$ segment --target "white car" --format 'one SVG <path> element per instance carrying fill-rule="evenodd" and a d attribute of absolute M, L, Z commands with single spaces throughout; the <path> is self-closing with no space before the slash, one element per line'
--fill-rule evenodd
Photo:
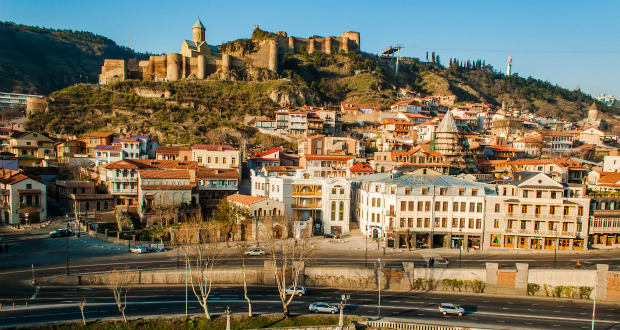
<path fill-rule="evenodd" d="M 299 296 L 300 297 L 306 294 L 306 288 L 298 285 L 295 291 L 295 287 L 291 286 L 290 286 L 285 290 L 287 295 L 291 295 L 295 294 Z"/>
<path fill-rule="evenodd" d="M 141 254 L 142 253 L 146 253 L 148 252 L 146 248 L 141 246 L 134 246 L 130 248 L 130 252 Z"/>
<path fill-rule="evenodd" d="M 335 314 L 335 313 L 339 312 L 339 308 L 337 306 L 333 306 L 326 303 L 319 302 L 317 303 L 311 304 L 309 307 L 310 312 L 319 313 L 319 312 Z"/>
<path fill-rule="evenodd" d="M 261 249 L 256 248 L 245 252 L 247 254 L 245 255 L 254 256 L 261 256 L 266 254 L 266 252 L 265 251 Z"/>
<path fill-rule="evenodd" d="M 449 303 L 441 303 L 439 306 L 439 310 L 443 315 L 452 314 L 457 314 L 461 316 L 465 313 L 464 309 L 453 304 Z"/>

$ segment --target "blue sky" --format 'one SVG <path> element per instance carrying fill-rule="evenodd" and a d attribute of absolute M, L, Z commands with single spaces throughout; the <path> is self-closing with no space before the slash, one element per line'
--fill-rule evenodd
<path fill-rule="evenodd" d="M 289 1 L 157 1 L 31 0 L 0 0 L 0 20 L 44 27 L 90 31 L 110 38 L 119 44 L 127 45 L 127 38 L 131 35 L 131 46 L 138 51 L 148 51 L 156 53 L 179 52 L 183 39 L 191 39 L 191 27 L 199 15 L 206 28 L 207 42 L 217 45 L 232 40 L 249 37 L 255 24 L 268 31 L 285 31 L 290 35 L 299 37 L 337 35 L 349 29 L 360 32 L 362 48 L 365 52 L 376 53 L 389 46 L 399 43 L 405 45 L 400 55 L 424 58 L 426 51 L 435 51 L 445 65 L 450 58 L 467 59 L 482 59 L 505 73 L 508 55 L 513 57 L 513 71 L 524 77 L 530 76 L 572 89 L 579 85 L 583 91 L 595 96 L 601 93 L 611 93 L 620 99 L 620 54 L 619 25 L 620 1 L 572 1 L 568 0 L 506 1 L 343 1 L 335 0 Z"/>

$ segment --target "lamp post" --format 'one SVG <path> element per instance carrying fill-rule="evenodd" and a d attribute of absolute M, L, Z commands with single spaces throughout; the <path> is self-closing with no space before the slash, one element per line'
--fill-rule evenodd
<path fill-rule="evenodd" d="M 462 256 L 462 249 L 463 239 L 462 232 L 462 228 L 463 227 L 459 228 L 459 234 L 460 232 L 459 239 L 459 268 L 461 268 Z"/>
<path fill-rule="evenodd" d="M 367 261 L 368 255 L 368 225 L 366 225 L 365 242 L 366 240 L 365 262 L 366 267 L 368 264 L 368 259 Z"/>
<path fill-rule="evenodd" d="M 557 268 L 557 258 L 558 240 L 558 235 L 557 226 L 555 226 L 555 230 L 556 236 L 554 252 L 554 268 Z"/>
<path fill-rule="evenodd" d="M 347 300 L 350 298 L 350 295 L 341 295 L 340 312 L 339 327 L 342 329 L 344 325 L 344 309 L 346 305 Z"/>
<path fill-rule="evenodd" d="M 595 278 L 595 285 L 593 295 L 593 305 L 592 322 L 592 328 L 590 329 L 594 330 L 595 318 L 595 313 L 596 303 L 595 305 L 596 299 L 596 273 L 594 274 Z"/>
<path fill-rule="evenodd" d="M 378 295 L 378 318 L 380 318 L 381 298 L 381 277 L 378 271 L 377 275 L 378 279 L 379 294 Z M 380 271 L 381 267 L 380 260 L 380 258 L 378 258 L 379 266 L 379 271 Z"/>
<path fill-rule="evenodd" d="M 70 224 L 71 223 L 67 222 L 67 227 L 66 252 L 67 273 L 67 276 L 69 276 L 69 248 Z"/>
<path fill-rule="evenodd" d="M 185 310 L 186 318 L 188 315 L 188 265 L 189 261 L 188 259 L 186 263 L 186 268 L 185 287 L 186 299 Z M 186 256 L 187 259 L 187 254 L 185 254 Z"/>

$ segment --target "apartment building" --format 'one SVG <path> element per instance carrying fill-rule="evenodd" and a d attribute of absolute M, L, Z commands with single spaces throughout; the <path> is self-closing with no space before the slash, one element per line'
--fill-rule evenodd
<path fill-rule="evenodd" d="M 394 135 L 394 137 L 398 137 L 403 138 L 409 137 L 414 126 L 416 126 L 414 122 L 411 121 L 407 118 L 384 118 L 381 122 L 381 130 L 385 133 L 390 133 Z"/>
<path fill-rule="evenodd" d="M 526 171 L 533 172 L 542 172 L 549 175 L 552 179 L 558 182 L 581 184 L 586 183 L 590 169 L 582 162 L 566 157 L 549 159 L 518 159 L 511 161 L 495 161 L 493 172 L 497 178 L 516 172 Z"/>
<path fill-rule="evenodd" d="M 487 197 L 487 201 L 484 244 L 485 248 L 539 249 L 580 250 L 587 250 L 588 226 L 588 218 L 590 206 L 590 199 L 585 196 L 585 185 L 563 184 L 554 180 L 546 174 L 538 172 L 515 172 L 510 179 L 497 185 L 497 195 Z"/>
<path fill-rule="evenodd" d="M 179 160 L 188 161 L 193 159 L 192 151 L 192 147 L 176 147 L 160 146 L 156 146 L 156 160 Z"/>
<path fill-rule="evenodd" d="M 45 184 L 37 181 L 27 176 L 20 172 L 6 169 L 0 169 L 0 190 L 3 196 L 1 204 L 1 218 L 3 223 L 13 226 L 29 225 L 46 221 L 47 210 L 46 199 L 47 194 Z"/>
<path fill-rule="evenodd" d="M 140 168 L 138 172 L 137 197 L 140 202 L 138 206 L 138 213 L 143 223 L 149 226 L 156 224 L 176 224 L 180 221 L 185 219 L 192 214 L 196 214 L 198 210 L 196 203 L 197 197 L 193 190 L 195 186 L 195 168 L 188 169 L 166 168 L 165 170 L 148 168 Z"/>
<path fill-rule="evenodd" d="M 221 200 L 237 193 L 239 188 L 239 183 L 240 177 L 239 172 L 235 169 L 224 169 L 198 168 L 196 171 L 196 184 L 198 195 L 198 201 L 202 208 L 205 215 L 212 216 L 215 208 L 220 202 Z"/>
<path fill-rule="evenodd" d="M 192 160 L 197 162 L 198 166 L 213 169 L 235 169 L 239 175 L 241 174 L 242 164 L 241 151 L 235 149 L 229 145 L 218 145 L 196 144 L 192 146 Z"/>
<path fill-rule="evenodd" d="M 328 233 L 345 234 L 349 233 L 350 199 L 350 184 L 348 180 L 342 177 L 325 178 L 316 176 L 311 170 L 297 170 L 294 176 L 267 176 L 260 172 L 256 172 L 252 170 L 251 174 L 252 196 L 265 196 L 284 203 L 288 213 L 297 215 L 303 221 L 310 221 L 315 234 Z"/>
<path fill-rule="evenodd" d="M 255 153 L 254 156 L 248 159 L 248 166 L 250 170 L 259 170 L 263 168 L 263 166 L 297 166 L 299 162 L 298 158 L 286 155 L 281 148 L 271 148 L 270 150 Z"/>
<path fill-rule="evenodd" d="M 151 141 L 150 137 L 146 135 L 130 135 L 128 132 L 126 135 L 114 139 L 111 144 L 114 146 L 120 146 L 122 150 L 123 154 L 122 153 L 123 159 L 154 159 L 156 156 L 156 148 L 158 144 L 156 141 Z"/>
<path fill-rule="evenodd" d="M 326 155 L 336 153 L 344 153 L 361 157 L 365 157 L 365 145 L 364 141 L 351 137 L 340 137 L 320 135 L 316 135 L 305 138 L 298 139 L 298 154 L 300 157 L 307 154 L 322 155 Z"/>
<path fill-rule="evenodd" d="M 542 151 L 546 154 L 559 155 L 573 151 L 574 138 L 572 132 L 556 131 L 546 131 L 542 133 L 536 131 L 532 133 L 529 136 L 535 139 L 541 139 L 546 143 Z"/>
<path fill-rule="evenodd" d="M 353 215 L 359 224 L 363 233 L 369 237 L 384 239 L 388 247 L 406 247 L 408 243 L 413 248 L 459 248 L 482 249 L 482 241 L 485 205 L 485 197 L 496 194 L 493 186 L 481 183 L 440 175 L 405 175 L 392 172 L 374 174 L 353 179 L 352 190 Z"/>
<path fill-rule="evenodd" d="M 612 248 L 616 248 L 620 247 L 620 198 L 611 195 L 602 197 L 592 197 L 590 205 L 589 236 L 588 242 L 592 248 L 601 249 Z"/>
<path fill-rule="evenodd" d="M 323 134 L 337 134 L 342 133 L 342 129 L 344 118 L 344 114 L 339 110 L 331 110 L 324 109 L 318 110 L 316 112 L 319 118 L 323 120 Z"/>
<path fill-rule="evenodd" d="M 349 173 L 348 171 L 354 164 L 356 156 L 354 155 L 316 155 L 306 154 L 299 159 L 299 165 L 305 169 L 314 173 L 314 177 L 348 177 Z"/>
<path fill-rule="evenodd" d="M 53 140 L 42 134 L 37 132 L 29 131 L 22 132 L 20 131 L 13 131 L 9 137 L 9 144 L 5 150 L 14 154 L 18 160 L 19 168 L 38 166 L 47 166 L 50 161 L 56 161 L 56 151 Z"/>
<path fill-rule="evenodd" d="M 95 148 L 100 145 L 111 145 L 114 138 L 114 133 L 106 132 L 94 132 L 87 135 L 81 139 L 85 144 L 85 153 L 91 157 L 95 157 Z"/>
<path fill-rule="evenodd" d="M 114 210 L 114 196 L 111 194 L 98 193 L 96 183 L 89 181 L 67 180 L 58 180 L 54 183 L 48 185 L 48 192 L 50 196 L 69 209 L 83 216 L 94 215 L 95 211 L 110 211 Z"/>

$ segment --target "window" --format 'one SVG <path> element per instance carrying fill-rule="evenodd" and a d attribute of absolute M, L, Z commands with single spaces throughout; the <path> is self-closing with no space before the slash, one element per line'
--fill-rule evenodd
<path fill-rule="evenodd" d="M 231 160 L 231 166 L 234 166 L 232 167 L 236 166 L 236 158 L 233 157 Z"/>
<path fill-rule="evenodd" d="M 477 208 L 476 212 L 481 213 L 482 213 L 482 208 L 483 204 L 481 203 L 477 203 Z"/>
<path fill-rule="evenodd" d="M 499 213 L 500 211 L 500 204 L 495 204 L 495 208 L 494 211 L 495 213 Z"/>
<path fill-rule="evenodd" d="M 513 226 L 514 220 L 508 220 L 508 221 L 507 225 L 508 229 L 513 229 Z"/>
<path fill-rule="evenodd" d="M 410 195 L 411 193 L 411 188 L 405 188 L 405 195 Z"/>
<path fill-rule="evenodd" d="M 553 222 L 549 222 L 548 225 L 548 229 L 549 231 L 553 231 L 555 230 L 554 228 L 554 224 Z"/>
<path fill-rule="evenodd" d="M 458 223 L 458 219 L 454 218 L 452 220 L 452 228 L 457 228 Z"/>
<path fill-rule="evenodd" d="M 522 208 L 521 213 L 523 214 L 527 214 L 527 207 L 528 209 L 527 205 L 522 205 Z"/>
<path fill-rule="evenodd" d="M 583 216 L 583 207 L 579 207 L 578 210 L 578 216 Z"/>
<path fill-rule="evenodd" d="M 375 187 L 375 192 L 379 192 L 380 187 L 377 185 Z"/>
<path fill-rule="evenodd" d="M 440 188 L 440 195 L 445 195 L 446 191 L 446 188 Z"/>
<path fill-rule="evenodd" d="M 26 184 L 26 189 L 32 189 L 32 184 Z"/>
<path fill-rule="evenodd" d="M 425 210 L 426 212 L 430 211 L 430 201 L 426 201 L 425 204 L 424 212 Z"/>
<path fill-rule="evenodd" d="M 332 195 L 335 195 L 336 193 L 336 188 L 332 188 Z M 374 202 L 374 197 L 373 200 Z M 373 205 L 374 207 L 374 204 Z"/>
<path fill-rule="evenodd" d="M 421 212 L 423 209 L 423 203 L 422 201 L 418 201 L 417 210 L 419 212 Z"/>
<path fill-rule="evenodd" d="M 582 225 L 583 224 L 579 223 L 577 225 L 577 232 L 581 232 L 582 230 Z"/>
<path fill-rule="evenodd" d="M 461 202 L 461 204 L 460 211 L 462 212 L 466 212 L 466 202 Z"/>
<path fill-rule="evenodd" d="M 406 206 L 407 202 L 405 201 L 401 201 L 400 208 L 401 211 L 405 211 L 406 210 Z"/>
<path fill-rule="evenodd" d="M 202 157 L 198 157 L 197 160 L 200 165 L 202 162 Z M 210 164 L 210 161 L 209 162 Z"/>
<path fill-rule="evenodd" d="M 551 192 L 551 199 L 556 199 L 556 192 Z"/>
<path fill-rule="evenodd" d="M 459 196 L 464 196 L 465 189 L 461 188 L 459 190 Z"/>
<path fill-rule="evenodd" d="M 494 228 L 499 228 L 499 221 L 500 220 L 496 219 L 494 221 Z"/>
<path fill-rule="evenodd" d="M 430 218 L 425 218 L 424 221 L 424 226 L 425 228 L 429 228 L 430 226 Z"/>
<path fill-rule="evenodd" d="M 474 219 L 469 219 L 468 224 L 470 229 L 473 228 L 474 228 Z"/>
<path fill-rule="evenodd" d="M 475 189 L 472 189 L 472 196 L 477 196 L 477 191 L 479 190 Z"/>
<path fill-rule="evenodd" d="M 535 213 L 536 215 L 540 215 L 541 213 L 541 207 L 540 205 L 536 205 L 535 208 Z"/>
<path fill-rule="evenodd" d="M 465 220 L 464 218 L 460 218 L 460 226 L 461 228 L 465 228 Z"/>
<path fill-rule="evenodd" d="M 400 218 L 400 222 L 399 225 L 400 223 L 400 228 L 404 228 L 405 226 L 405 218 Z"/>
<path fill-rule="evenodd" d="M 422 218 L 417 218 L 417 227 L 420 228 L 422 227 Z"/>
<path fill-rule="evenodd" d="M 340 194 L 343 195 L 344 195 L 345 191 L 345 189 L 341 188 L 340 190 Z"/>
<path fill-rule="evenodd" d="M 407 223 L 408 221 L 407 225 L 408 223 L 408 227 L 412 228 L 413 226 L 413 218 L 408 218 Z"/>
<path fill-rule="evenodd" d="M 422 188 L 422 195 L 428 195 L 428 188 Z"/>
<path fill-rule="evenodd" d="M 470 205 L 469 210 L 469 212 L 475 212 L 475 208 L 476 204 L 472 202 L 470 202 L 469 207 Z"/>
<path fill-rule="evenodd" d="M 507 192 L 507 188 L 505 186 L 503 189 L 503 196 L 506 196 Z"/>
<path fill-rule="evenodd" d="M 218 164 L 218 157 L 214 157 L 215 164 Z"/>
<path fill-rule="evenodd" d="M 540 223 L 541 223 L 540 221 L 536 221 L 534 225 L 534 230 L 538 231 L 539 229 L 540 231 Z"/>
<path fill-rule="evenodd" d="M 377 198 L 377 207 L 381 207 L 381 199 L 379 198 Z"/>
<path fill-rule="evenodd" d="M 227 161 L 226 157 L 222 157 L 222 164 L 226 164 L 227 162 Z"/>
<path fill-rule="evenodd" d="M 372 198 L 372 207 L 375 207 L 376 201 L 376 199 L 374 198 Z"/>
<path fill-rule="evenodd" d="M 550 206 L 549 210 L 549 214 L 552 215 L 556 214 L 555 213 L 556 206 Z"/>
<path fill-rule="evenodd" d="M 442 226 L 443 228 L 447 228 L 447 220 L 449 219 L 445 218 L 442 218 Z"/>
<path fill-rule="evenodd" d="M 439 202 L 435 202 L 435 209 L 436 213 L 438 211 L 440 211 L 441 203 Z"/>
<path fill-rule="evenodd" d="M 207 163 L 210 164 L 211 164 L 211 157 L 207 157 Z M 197 158 L 199 159 L 199 163 L 203 162 L 202 161 L 202 157 Z"/>
<path fill-rule="evenodd" d="M 525 230 L 527 225 L 527 222 L 523 220 L 522 219 L 520 229 Z"/>
<path fill-rule="evenodd" d="M 536 198 L 542 198 L 542 191 L 538 190 L 537 192 L 536 190 Z"/>
<path fill-rule="evenodd" d="M 372 213 L 372 218 L 371 222 L 375 222 L 375 213 Z"/>
<path fill-rule="evenodd" d="M 435 218 L 434 225 L 434 226 L 438 228 L 439 226 L 440 228 L 440 218 Z"/>
<path fill-rule="evenodd" d="M 563 211 L 564 216 L 568 216 L 569 214 L 569 207 L 564 207 L 564 213 Z"/>
<path fill-rule="evenodd" d="M 568 230 L 569 223 L 567 222 L 563 222 L 562 225 L 562 231 L 567 232 Z"/>
<path fill-rule="evenodd" d="M 444 201 L 442 205 L 442 210 L 443 212 L 447 212 L 448 210 L 448 202 L 446 201 Z"/>
<path fill-rule="evenodd" d="M 343 221 L 344 219 L 344 202 L 341 201 L 339 207 L 339 221 Z"/>
<path fill-rule="evenodd" d="M 476 219 L 476 229 L 481 229 L 481 219 Z"/>
<path fill-rule="evenodd" d="M 414 203 L 413 201 L 409 201 L 408 204 L 408 211 L 414 211 Z"/>
<path fill-rule="evenodd" d="M 334 221 L 336 220 L 336 202 L 332 202 L 331 207 L 331 220 Z M 373 216 L 374 218 L 374 213 Z"/>

